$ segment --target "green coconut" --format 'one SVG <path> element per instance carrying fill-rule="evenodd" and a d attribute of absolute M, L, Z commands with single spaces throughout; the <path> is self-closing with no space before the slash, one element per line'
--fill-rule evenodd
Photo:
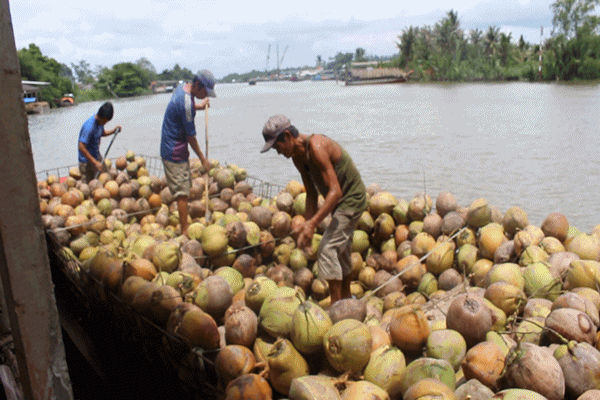
<path fill-rule="evenodd" d="M 348 387 L 343 391 L 341 396 L 342 400 L 354 400 L 358 399 L 381 400 L 390 400 L 389 394 L 385 390 L 374 384 L 370 382 L 363 380 L 354 382 L 350 382 Z"/>
<path fill-rule="evenodd" d="M 305 215 L 306 209 L 306 193 L 302 192 L 295 197 L 294 200 L 292 207 L 294 215 Z"/>
<path fill-rule="evenodd" d="M 462 361 L 465 356 L 467 348 L 466 342 L 460 333 L 451 329 L 440 329 L 431 332 L 427 339 L 425 347 L 425 354 L 429 357 L 448 361 L 452 366 L 454 370 L 458 370 Z"/>
<path fill-rule="evenodd" d="M 519 261 L 519 266 L 525 267 L 532 263 L 539 262 L 543 262 L 548 260 L 549 256 L 540 246 L 536 245 L 530 245 L 524 249 L 524 250 L 521 254 Z"/>
<path fill-rule="evenodd" d="M 357 228 L 366 232 L 369 233 L 371 232 L 374 226 L 375 222 L 373 218 L 369 212 L 368 211 L 364 211 L 361 215 L 357 224 Z"/>
<path fill-rule="evenodd" d="M 366 252 L 370 244 L 368 235 L 365 231 L 356 229 L 358 230 L 354 230 L 351 248 L 351 251 L 363 254 Z"/>
<path fill-rule="evenodd" d="M 301 354 L 297 351 L 289 340 L 282 338 L 278 338 L 271 348 L 267 356 L 267 361 L 269 369 L 269 379 L 274 389 L 285 396 L 288 396 L 292 382 L 296 378 L 309 375 L 309 369 L 306 361 Z"/>
<path fill-rule="evenodd" d="M 507 234 L 511 237 L 516 233 L 521 230 L 525 229 L 525 227 L 529 225 L 529 223 L 527 214 L 522 208 L 515 206 L 509 208 L 506 212 L 503 217 L 502 224 L 504 229 Z"/>
<path fill-rule="evenodd" d="M 585 233 L 581 233 L 576 235 L 571 239 L 566 242 L 567 243 L 565 247 L 567 251 L 577 254 L 582 260 L 592 260 L 596 261 L 600 260 L 600 242 L 595 235 L 590 235 Z"/>
<path fill-rule="evenodd" d="M 367 364 L 370 358 L 372 343 L 372 339 L 369 327 L 365 324 L 359 321 L 352 319 L 346 319 L 338 322 L 332 326 L 326 334 L 323 340 L 324 351 L 328 361 L 335 370 L 342 373 L 349 372 L 360 372 Z"/>
<path fill-rule="evenodd" d="M 213 224 L 206 227 L 203 231 L 200 240 L 202 247 L 204 253 L 210 256 L 216 256 L 222 254 L 227 249 L 228 243 L 228 238 L 226 228 L 222 226 L 217 224 Z"/>
<path fill-rule="evenodd" d="M 494 304 L 495 306 L 499 308 L 508 316 L 522 312 L 527 300 L 527 297 L 523 291 L 517 287 L 505 281 L 499 281 L 493 283 L 486 288 L 484 295 L 484 297 Z"/>
<path fill-rule="evenodd" d="M 460 271 L 468 271 L 472 270 L 473 266 L 478 258 L 478 251 L 477 247 L 471 244 L 464 244 L 459 247 L 456 256 L 457 265 Z"/>
<path fill-rule="evenodd" d="M 586 287 L 594 289 L 598 288 L 600 284 L 600 262 L 592 260 L 587 260 L 582 259 L 578 260 L 572 260 L 569 266 L 565 279 L 564 288 L 568 290 L 580 287 Z"/>
<path fill-rule="evenodd" d="M 291 252 L 292 250 L 289 244 L 285 243 L 282 243 L 275 247 L 275 248 L 272 255 L 273 259 L 279 264 L 288 265 L 290 261 L 291 256 Z"/>
<path fill-rule="evenodd" d="M 244 288 L 244 278 L 240 272 L 232 267 L 226 266 L 217 269 L 214 273 L 214 275 L 221 276 L 227 281 L 231 288 L 232 293 L 234 295 Z"/>
<path fill-rule="evenodd" d="M 170 273 L 176 270 L 179 266 L 181 258 L 181 252 L 180 245 L 175 242 L 167 241 L 158 244 L 155 249 L 154 254 L 152 261 L 158 271 L 162 271 Z"/>
<path fill-rule="evenodd" d="M 506 389 L 498 392 L 490 399 L 513 400 L 548 400 L 547 398 L 540 394 L 534 391 L 526 389 L 518 389 L 512 388 L 510 389 Z"/>
<path fill-rule="evenodd" d="M 259 324 L 268 334 L 275 338 L 280 337 L 288 337 L 292 328 L 292 319 L 295 311 L 305 300 L 303 295 L 293 288 L 284 286 L 275 288 L 264 301 L 259 312 Z"/>
<path fill-rule="evenodd" d="M 195 223 L 190 224 L 188 228 L 188 235 L 189 239 L 193 239 L 197 240 L 201 239 L 204 228 L 205 230 L 205 225 L 198 222 L 193 222 Z"/>
<path fill-rule="evenodd" d="M 290 269 L 295 272 L 303 268 L 308 268 L 308 259 L 305 252 L 301 249 L 295 248 L 291 250 L 289 261 L 289 265 Z"/>
<path fill-rule="evenodd" d="M 283 211 L 277 211 L 273 216 L 271 224 L 271 232 L 275 238 L 283 238 L 289 235 L 291 231 L 292 218 L 287 212 Z"/>
<path fill-rule="evenodd" d="M 246 241 L 247 241 L 249 245 L 254 246 L 258 245 L 260 242 L 260 234 L 261 230 L 257 224 L 251 221 L 245 221 L 244 223 L 243 221 L 244 228 L 246 232 Z"/>
<path fill-rule="evenodd" d="M 521 342 L 525 343 L 526 342 L 535 344 L 539 344 L 544 327 L 545 323 L 545 319 L 541 317 L 529 317 L 521 320 L 516 327 L 514 332 L 514 336 Z"/>
<path fill-rule="evenodd" d="M 489 308 L 492 315 L 493 324 L 491 328 L 494 331 L 502 331 L 506 328 L 507 320 L 507 316 L 505 312 L 501 309 L 495 306 L 492 302 L 485 298 L 484 297 L 484 301 L 487 307 Z"/>
<path fill-rule="evenodd" d="M 220 191 L 226 188 L 233 188 L 236 182 L 234 173 L 231 169 L 227 168 L 222 168 L 217 170 L 214 176 L 214 178 Z"/>
<path fill-rule="evenodd" d="M 555 350 L 554 355 L 558 362 L 563 372 L 566 388 L 566 393 L 571 398 L 575 398 L 581 395 L 588 390 L 596 389 L 600 388 L 600 352 L 590 344 L 586 343 L 578 343 L 571 340 L 568 344 L 562 345 Z"/>
<path fill-rule="evenodd" d="M 432 201 L 429 195 L 425 194 L 417 194 L 409 201 L 408 208 L 408 215 L 412 221 L 423 221 L 426 215 L 431 211 L 432 205 Z"/>
<path fill-rule="evenodd" d="M 528 297 L 539 297 L 554 300 L 561 294 L 562 286 L 561 281 L 553 277 L 548 264 L 544 262 L 537 262 L 530 264 L 522 270 L 522 272 L 525 284 L 524 286 L 525 292 Z"/>
<path fill-rule="evenodd" d="M 492 211 L 486 199 L 481 198 L 472 202 L 469 206 L 467 212 L 466 219 L 466 223 L 470 226 L 477 228 L 483 227 L 492 221 Z"/>
<path fill-rule="evenodd" d="M 411 386 L 421 380 L 429 378 L 437 379 L 447 385 L 450 389 L 454 390 L 456 386 L 456 376 L 451 364 L 447 361 L 428 357 L 421 357 L 409 363 L 403 370 L 400 382 L 400 390 L 403 396 Z"/>
<path fill-rule="evenodd" d="M 436 244 L 429 255 L 426 260 L 426 266 L 428 271 L 436 276 L 438 276 L 443 272 L 449 269 L 453 266 L 454 262 L 454 257 L 455 251 L 454 244 L 450 241 Z"/>
<path fill-rule="evenodd" d="M 375 221 L 372 232 L 372 238 L 376 243 L 380 243 L 392 237 L 394 233 L 395 229 L 395 224 L 393 219 L 391 215 L 386 212 L 379 214 Z"/>
<path fill-rule="evenodd" d="M 261 308 L 264 301 L 277 287 L 276 282 L 269 278 L 265 276 L 257 276 L 250 284 L 245 292 L 245 302 L 248 307 L 258 314 Z"/>
<path fill-rule="evenodd" d="M 509 283 L 514 286 L 523 291 L 525 287 L 525 280 L 524 280 L 520 266 L 518 264 L 510 263 L 501 263 L 493 266 L 487 274 L 485 281 L 486 287 L 496 282 L 503 281 Z"/>
<path fill-rule="evenodd" d="M 381 191 L 372 196 L 369 200 L 369 211 L 373 218 L 377 218 L 381 213 L 386 213 L 391 215 L 394 208 L 398 203 L 398 201 L 392 193 L 385 191 Z"/>
<path fill-rule="evenodd" d="M 406 360 L 402 351 L 394 346 L 388 345 L 383 345 L 375 350 L 371 355 L 369 360 L 364 370 L 364 379 L 375 384 L 380 387 L 386 390 L 391 398 L 398 398 L 401 392 L 400 388 L 402 373 L 406 365 Z"/>
<path fill-rule="evenodd" d="M 397 225 L 403 224 L 407 224 L 411 221 L 408 215 L 408 202 L 403 199 L 399 199 L 397 205 L 393 207 L 392 211 L 391 213 Z"/>
<path fill-rule="evenodd" d="M 290 338 L 296 349 L 302 353 L 307 355 L 316 353 L 322 349 L 324 336 L 333 324 L 327 312 L 315 303 L 307 301 L 297 307 L 292 316 Z"/>
<path fill-rule="evenodd" d="M 334 384 L 334 380 L 326 376 L 312 375 L 308 375 L 292 379 L 289 391 L 289 398 L 297 400 L 316 400 L 323 399 L 340 400 L 341 398 L 339 393 Z"/>

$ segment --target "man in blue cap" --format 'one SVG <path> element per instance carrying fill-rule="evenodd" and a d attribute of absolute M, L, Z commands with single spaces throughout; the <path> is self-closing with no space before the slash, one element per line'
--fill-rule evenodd
<path fill-rule="evenodd" d="M 200 149 L 196 136 L 194 119 L 197 109 L 202 110 L 209 106 L 209 97 L 217 97 L 214 90 L 215 78 L 209 70 L 201 70 L 194 77 L 191 83 L 186 83 L 177 87 L 172 96 L 165 113 L 162 126 L 161 143 L 161 156 L 169 189 L 173 197 L 177 202 L 181 231 L 181 235 L 187 235 L 188 225 L 188 201 L 191 185 L 191 176 L 188 143 L 198 156 L 206 172 L 210 169 L 210 164 Z M 201 99 L 200 103 L 196 104 L 195 99 Z"/>

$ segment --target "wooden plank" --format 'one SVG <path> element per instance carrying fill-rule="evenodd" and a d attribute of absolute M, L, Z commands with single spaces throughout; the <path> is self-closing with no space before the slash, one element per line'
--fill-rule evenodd
<path fill-rule="evenodd" d="M 0 55 L 0 104 L 0 132 L 2 136 L 4 157 L 0 157 L 0 179 L 3 193 L 0 197 L 0 273 L 6 305 L 11 330 L 15 345 L 20 381 L 25 399 L 73 399 L 63 345 L 59 320 L 54 297 L 44 232 L 42 226 L 28 125 L 25 111 L 19 65 L 15 45 L 8 0 L 0 0 Z"/>

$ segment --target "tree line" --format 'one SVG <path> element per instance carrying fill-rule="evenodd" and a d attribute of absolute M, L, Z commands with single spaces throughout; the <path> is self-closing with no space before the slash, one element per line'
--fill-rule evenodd
<path fill-rule="evenodd" d="M 319 54 L 315 63 L 325 69 L 338 70 L 353 61 L 377 60 L 383 68 L 391 66 L 414 70 L 412 78 L 425 81 L 450 81 L 541 80 L 545 81 L 587 79 L 600 79 L 600 37 L 597 31 L 600 24 L 600 18 L 593 13 L 600 0 L 557 0 L 550 6 L 553 14 L 551 35 L 542 45 L 527 43 L 522 36 L 516 39 L 494 26 L 490 26 L 484 31 L 477 29 L 467 31 L 461 28 L 458 12 L 451 10 L 437 23 L 420 27 L 410 26 L 403 29 L 396 43 L 399 54 L 391 59 L 367 55 L 364 49 L 359 47 L 355 52 L 339 52 L 325 62 Z M 18 51 L 22 79 L 45 81 L 52 83 L 41 90 L 39 97 L 53 105 L 66 93 L 73 93 L 77 101 L 97 100 L 115 97 L 127 97 L 151 93 L 151 82 L 159 80 L 191 80 L 195 74 L 176 63 L 172 69 L 166 69 L 159 73 L 148 59 L 142 58 L 136 61 L 116 64 L 111 67 L 99 66 L 93 68 L 84 59 L 68 66 L 43 55 L 37 45 L 31 44 Z M 269 71 L 253 71 L 242 74 L 232 74 L 223 78 L 221 82 L 242 81 L 257 78 Z M 540 69 L 540 51 L 542 60 Z"/>

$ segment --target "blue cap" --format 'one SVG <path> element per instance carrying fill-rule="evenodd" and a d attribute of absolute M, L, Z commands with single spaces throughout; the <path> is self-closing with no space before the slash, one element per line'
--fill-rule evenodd
<path fill-rule="evenodd" d="M 208 97 L 216 97 L 215 90 L 214 92 L 215 80 L 214 75 L 210 71 L 205 69 L 206 70 L 201 70 L 195 75 L 194 80 L 198 80 L 203 86 L 206 89 Z"/>

